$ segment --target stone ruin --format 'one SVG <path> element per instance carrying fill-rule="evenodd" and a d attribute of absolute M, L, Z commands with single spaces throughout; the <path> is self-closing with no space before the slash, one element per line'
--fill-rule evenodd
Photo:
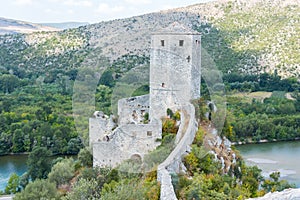
<path fill-rule="evenodd" d="M 162 118 L 166 116 L 167 109 L 177 110 L 181 112 L 180 126 L 176 138 L 175 143 L 176 147 L 164 162 L 159 165 L 157 171 L 158 180 L 161 184 L 161 199 L 177 199 L 171 181 L 171 173 L 178 173 L 183 166 L 181 162 L 182 156 L 189 152 L 190 146 L 193 140 L 198 127 L 198 123 L 194 116 L 195 110 L 189 100 L 200 98 L 201 66 L 201 37 L 199 33 L 194 31 L 175 22 L 168 27 L 160 31 L 153 34 L 151 39 L 150 70 L 150 91 L 149 95 L 138 96 L 121 99 L 118 102 L 118 120 L 116 123 L 113 116 L 108 116 L 100 111 L 96 111 L 93 117 L 89 119 L 89 143 L 92 148 L 93 158 L 93 166 L 106 167 L 114 167 L 126 160 L 131 159 L 143 161 L 144 156 L 155 149 L 161 144 L 162 134 Z"/>
<path fill-rule="evenodd" d="M 200 88 L 201 76 L 200 72 L 201 54 L 201 38 L 200 34 L 178 23 L 173 23 L 168 27 L 152 35 L 151 42 L 150 69 L 150 91 L 149 95 L 137 96 L 118 100 L 118 119 L 116 123 L 112 116 L 108 116 L 100 111 L 96 111 L 93 117 L 89 119 L 89 143 L 92 148 L 93 158 L 93 165 L 103 167 L 115 167 L 123 161 L 131 158 L 143 160 L 144 156 L 161 144 L 162 134 L 162 123 L 161 119 L 166 116 L 166 112 L 168 108 L 181 111 L 187 106 L 190 106 L 190 100 L 195 99 L 200 97 Z M 192 130 L 191 138 L 189 138 L 189 144 L 192 140 L 197 122 L 192 120 L 191 124 L 192 128 L 185 127 L 185 130 Z M 177 142 L 180 144 L 180 139 L 185 137 L 182 132 L 180 138 Z M 180 149 L 176 152 L 176 156 L 181 156 Z M 183 142 L 183 148 L 186 148 L 187 142 Z M 164 170 L 170 164 L 165 164 Z M 145 119 L 147 115 L 149 118 Z"/>

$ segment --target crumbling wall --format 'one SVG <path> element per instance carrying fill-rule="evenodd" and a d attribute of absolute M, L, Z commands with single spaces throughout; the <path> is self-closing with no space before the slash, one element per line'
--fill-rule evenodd
<path fill-rule="evenodd" d="M 113 116 L 107 117 L 109 116 L 104 115 L 104 113 L 100 111 L 95 111 L 95 112 L 92 118 L 89 118 L 89 143 L 90 145 L 95 142 L 100 141 L 102 141 L 104 137 L 112 131 L 116 126 L 116 125 L 113 121 Z"/>
<path fill-rule="evenodd" d="M 139 96 L 121 99 L 118 102 L 118 111 L 119 121 L 119 125 L 130 124 L 139 124 L 143 123 L 145 114 L 150 112 L 149 111 L 149 95 L 142 95 L 144 96 Z"/>
<path fill-rule="evenodd" d="M 163 200 L 171 200 L 169 199 L 175 200 L 177 199 L 174 190 L 172 183 L 171 174 L 174 173 L 179 173 L 181 168 L 182 168 L 182 164 L 181 159 L 182 161 L 183 156 L 190 152 L 190 146 L 193 141 L 198 128 L 198 124 L 195 117 L 195 109 L 192 104 L 188 104 L 182 108 L 181 116 L 181 122 L 180 126 L 185 126 L 186 123 L 189 123 L 187 128 L 180 128 L 177 134 L 182 136 L 180 140 L 175 148 L 163 163 L 158 166 L 157 174 L 158 180 L 161 184 L 161 190 L 160 199 Z M 185 131 L 183 133 L 179 131 Z"/>
<path fill-rule="evenodd" d="M 155 149 L 160 144 L 162 125 L 160 121 L 155 121 L 149 124 L 128 124 L 121 126 L 117 128 L 110 134 L 106 137 L 106 141 L 97 141 L 92 144 L 93 148 L 94 166 L 108 166 L 115 167 L 119 164 L 124 160 L 129 159 L 136 154 L 143 158 L 145 154 L 149 153 L 150 151 Z"/>

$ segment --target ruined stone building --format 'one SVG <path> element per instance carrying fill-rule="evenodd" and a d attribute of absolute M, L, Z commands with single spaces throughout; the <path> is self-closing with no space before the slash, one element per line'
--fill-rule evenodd
<path fill-rule="evenodd" d="M 151 40 L 150 71 L 150 94 L 122 99 L 118 100 L 118 121 L 116 125 L 111 118 L 98 111 L 94 112 L 94 117 L 89 119 L 89 137 L 94 159 L 93 166 L 109 166 L 114 167 L 123 161 L 132 158 L 138 158 L 142 160 L 145 155 L 160 145 L 160 140 L 162 137 L 162 124 L 161 119 L 166 116 L 166 109 L 179 110 L 193 99 L 200 97 L 200 74 L 201 40 L 200 34 L 189 29 L 177 23 L 175 23 L 162 30 L 153 34 Z M 145 115 L 149 115 L 148 123 L 144 123 Z"/>

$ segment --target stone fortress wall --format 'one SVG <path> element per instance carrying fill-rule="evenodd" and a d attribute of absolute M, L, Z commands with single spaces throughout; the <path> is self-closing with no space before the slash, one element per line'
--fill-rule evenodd
<path fill-rule="evenodd" d="M 161 184 L 160 199 L 163 200 L 175 200 L 177 199 L 172 183 L 171 173 L 180 173 L 181 171 L 185 172 L 185 167 L 182 162 L 182 158 L 191 151 L 190 146 L 194 139 L 196 133 L 198 129 L 198 125 L 197 121 L 195 117 L 195 109 L 192 104 L 188 104 L 183 106 L 181 110 L 181 121 L 179 129 L 176 136 L 176 147 L 167 158 L 164 162 L 159 165 L 157 171 L 158 180 Z"/>
<path fill-rule="evenodd" d="M 147 113 L 149 114 L 149 95 L 142 95 L 144 96 L 139 96 L 128 98 L 122 99 L 118 101 L 118 112 L 119 122 L 118 120 L 119 125 L 130 124 L 142 124 L 144 120 Z"/>
<path fill-rule="evenodd" d="M 94 118 L 90 118 L 90 142 L 93 148 L 93 159 L 94 157 L 93 165 L 102 167 L 107 166 L 115 167 L 123 161 L 129 159 L 133 156 L 141 158 L 150 151 L 156 148 L 160 143 L 162 132 L 162 124 L 160 120 L 154 120 L 150 123 L 146 124 L 143 123 L 143 117 L 149 110 L 149 99 L 149 95 L 143 95 L 145 96 L 132 97 L 119 100 L 118 104 L 119 116 L 119 120 L 118 125 L 113 122 L 112 115 L 110 118 L 106 116 L 101 112 L 97 112 L 94 114 Z"/>
<path fill-rule="evenodd" d="M 144 155 L 155 149 L 160 145 L 160 140 L 162 137 L 162 124 L 161 119 L 166 116 L 167 109 L 178 110 L 181 112 L 181 123 L 176 138 L 176 147 L 164 162 L 158 166 L 158 179 L 161 183 L 161 199 L 176 199 L 171 180 L 171 173 L 177 173 L 186 168 L 181 162 L 182 157 L 190 151 L 190 145 L 193 140 L 198 127 L 195 117 L 195 110 L 192 104 L 189 103 L 191 99 L 199 98 L 200 96 L 201 39 L 200 34 L 189 29 L 175 22 L 162 31 L 153 34 L 151 41 L 152 46 L 151 50 L 150 65 L 150 95 L 126 98 L 118 101 L 118 123 L 114 124 L 113 117 L 109 117 L 100 112 L 95 112 L 94 117 L 90 119 L 90 144 L 93 150 L 94 166 L 106 166 L 115 167 L 123 161 L 133 157 L 137 157 L 143 160 Z M 145 113 L 149 114 L 148 124 L 144 124 Z"/>

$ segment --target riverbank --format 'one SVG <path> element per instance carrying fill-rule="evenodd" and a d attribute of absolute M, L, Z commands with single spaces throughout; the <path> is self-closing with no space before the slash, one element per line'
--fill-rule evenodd
<path fill-rule="evenodd" d="M 300 139 L 298 136 L 297 138 L 286 140 L 277 140 L 275 139 L 271 140 L 271 141 L 266 139 L 257 141 L 254 141 L 250 139 L 246 140 L 248 141 L 240 142 L 242 141 L 236 142 L 231 142 L 231 145 L 237 146 L 240 145 L 255 144 L 271 143 L 284 142 L 300 141 Z"/>
<path fill-rule="evenodd" d="M 26 163 L 28 158 L 29 153 L 18 153 L 16 154 L 12 153 L 14 154 L 2 155 L 0 157 L 0 191 L 4 191 L 10 176 L 12 173 L 16 173 L 19 176 L 21 176 L 27 171 L 27 167 Z M 51 157 L 54 159 L 58 157 L 71 157 L 76 158 L 77 155 L 55 155 Z"/>
<path fill-rule="evenodd" d="M 0 191 L 3 191 L 5 188 L 7 184 L 7 182 L 12 173 L 16 173 L 19 176 L 23 175 L 27 170 L 27 168 L 26 163 L 28 158 L 28 154 L 19 154 L 17 155 L 4 155 L 0 157 Z"/>
<path fill-rule="evenodd" d="M 0 157 L 5 156 L 14 156 L 17 155 L 15 156 L 20 155 L 28 155 L 31 153 L 29 152 L 22 152 L 20 153 L 12 153 L 4 154 L 0 154 Z"/>
<path fill-rule="evenodd" d="M 279 171 L 281 178 L 286 180 L 291 183 L 295 183 L 298 188 L 300 187 L 300 160 L 296 158 L 300 153 L 300 140 L 294 141 L 287 141 L 260 143 L 259 144 L 255 143 L 243 145 L 237 145 L 236 148 L 240 153 L 240 154 L 244 159 L 248 165 L 256 165 L 262 170 L 262 174 L 265 178 L 269 178 L 269 174 L 275 171 Z"/>

